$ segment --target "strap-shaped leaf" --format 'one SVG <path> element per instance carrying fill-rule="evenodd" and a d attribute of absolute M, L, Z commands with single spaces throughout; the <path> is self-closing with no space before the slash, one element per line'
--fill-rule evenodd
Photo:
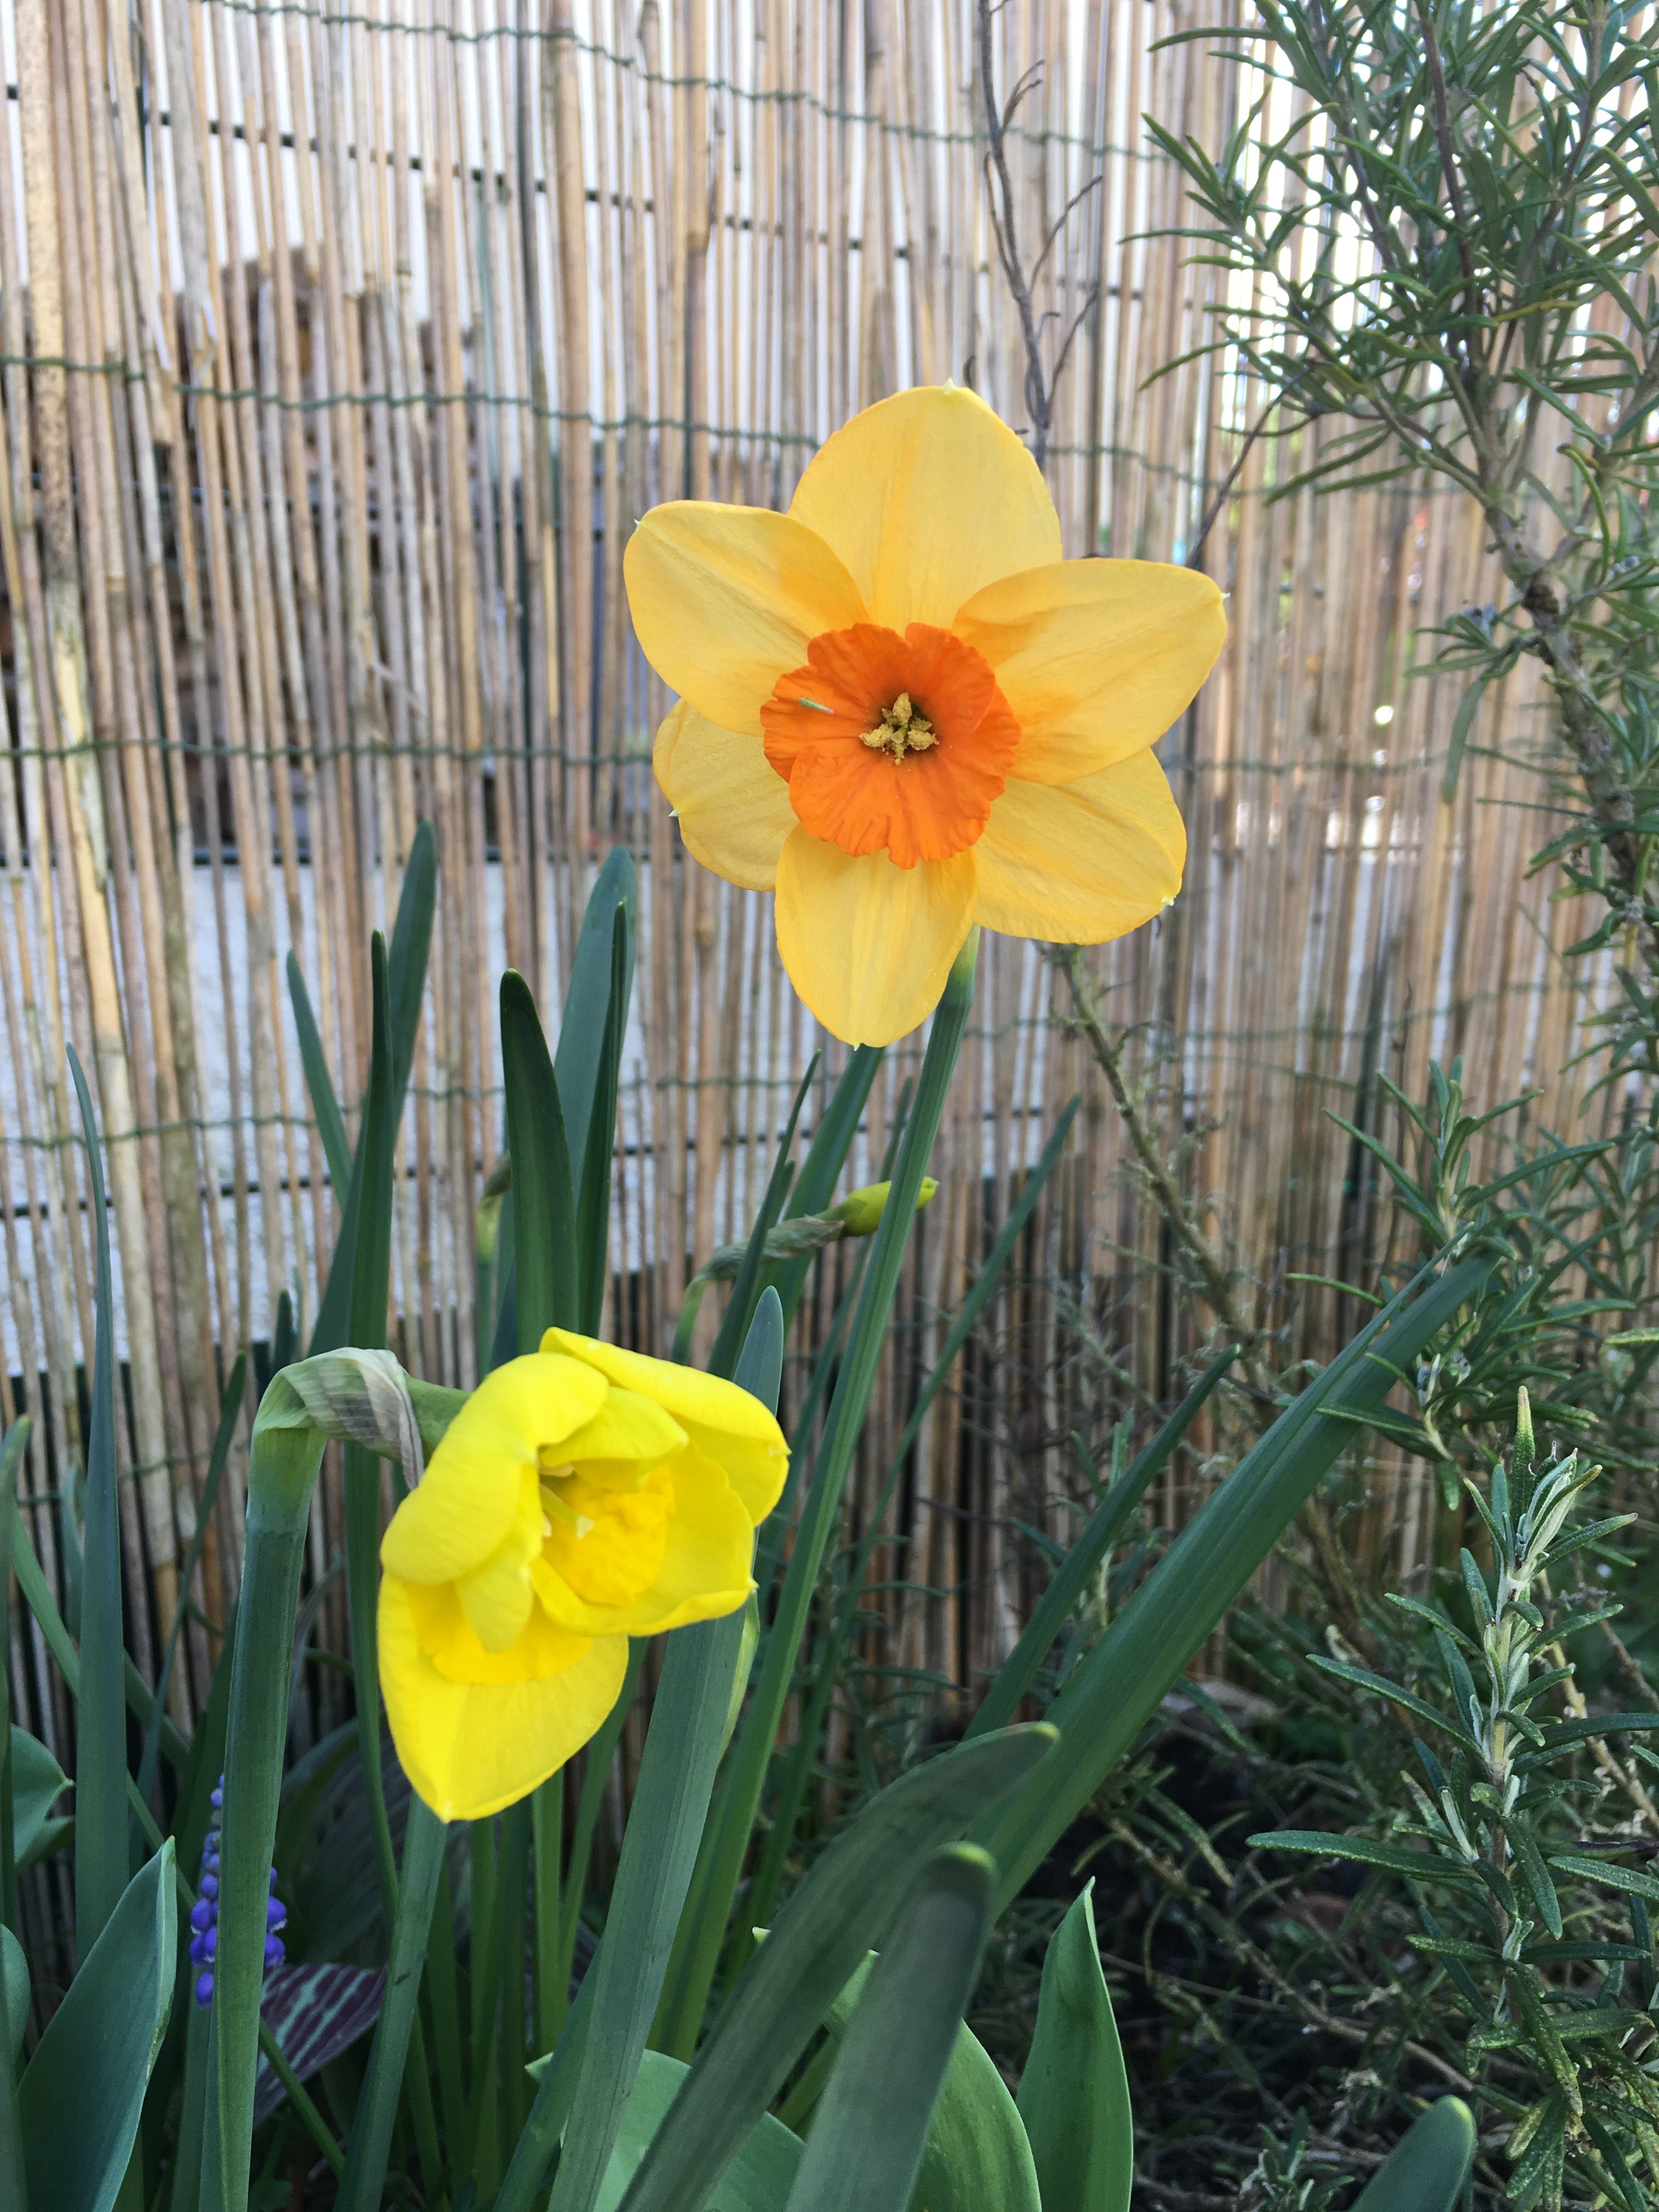
<path fill-rule="evenodd" d="M 778 2119 L 767 2113 L 751 2131 L 714 2196 L 708 2200 L 707 2212 L 782 2212 L 803 2154 L 800 2140 Z M 644 2053 L 624 2114 L 622 2130 L 601 2187 L 595 2212 L 616 2212 L 627 2185 L 689 2070 L 684 2063 L 649 2049 Z"/>
<path fill-rule="evenodd" d="M 172 2007 L 176 1961 L 175 1858 L 170 1838 L 130 1882 L 80 1968 L 30 2060 L 19 2091 L 19 2120 L 30 2205 L 41 2212 L 110 2212 L 120 2191 L 137 2135 L 144 2094 Z"/>
<path fill-rule="evenodd" d="M 190 1591 L 203 1552 L 230 1450 L 241 1415 L 247 1360 L 246 1352 L 239 1352 L 226 1381 L 220 1418 L 197 1511 L 197 1523 L 179 1579 L 179 1599 L 156 1684 L 154 1709 L 145 1731 L 138 1774 L 140 1794 L 149 1798 L 161 1750 L 162 1729 L 169 1681 L 178 1650 Z"/>
<path fill-rule="evenodd" d="M 625 1038 L 631 965 L 631 941 L 626 910 L 618 906 L 613 915 L 609 998 L 594 1073 L 591 1107 L 581 1153 L 571 1155 L 577 1165 L 576 1202 L 577 1328 L 592 1335 L 599 1330 L 610 1265 L 611 1201 L 621 1058 Z"/>
<path fill-rule="evenodd" d="M 17 1487 L 30 1432 L 31 1423 L 26 1416 L 15 1421 L 0 1441 L 0 1636 L 5 1653 L 11 1651 L 10 1600 L 17 1511 Z M 11 1724 L 10 1687 L 7 1667 L 0 1664 L 0 1923 L 9 1927 L 16 1917 L 16 1858 L 18 1848 L 14 1814 L 15 1772 L 15 1732 Z M 6 2164 L 0 2156 L 0 2191 L 6 2185 Z M 4 2038 L 0 2035 L 0 2055 L 3 2055 Z M 9 2116 L 0 2107 L 0 2121 Z"/>
<path fill-rule="evenodd" d="M 380 2014 L 386 1973 L 340 1964 L 301 1963 L 279 1966 L 266 1978 L 261 2008 L 263 2019 L 297 2078 L 306 2081 L 371 2029 Z M 256 2077 L 255 2120 L 267 2117 L 282 2103 L 285 2089 L 267 2059 L 262 2056 Z"/>
<path fill-rule="evenodd" d="M 368 1335 L 355 1325 L 354 1285 L 374 1278 L 382 1233 L 388 1253 L 394 1143 L 410 1073 L 424 990 L 435 888 L 435 839 L 429 823 L 419 824 L 402 886 L 389 954 L 378 931 L 370 941 L 373 997 L 370 1082 L 348 1179 L 336 1187 L 343 1192 L 341 1225 L 308 1350 L 315 1353 L 346 1344 L 373 1345 L 383 1340 L 385 1291 Z M 329 1080 L 319 1054 L 318 1064 L 322 1085 Z M 384 1186 L 384 1231 L 380 1210 Z"/>
<path fill-rule="evenodd" d="M 0 1996 L 3 1997 L 5 2035 L 0 2041 L 0 2063 L 8 2063 L 14 2069 L 21 2052 L 31 1997 L 31 1977 L 27 1954 L 9 1927 L 0 1924 Z"/>
<path fill-rule="evenodd" d="M 1238 1354 L 1231 1346 L 1212 1364 L 1173 1413 L 1111 1489 L 1066 1553 L 1010 1656 L 1000 1669 L 967 1733 L 976 1735 L 1008 1723 L 1036 1678 L 1044 1658 L 1060 1635 L 1098 1564 L 1110 1553 L 1147 1487 L 1166 1463 L 1188 1429 Z"/>
<path fill-rule="evenodd" d="M 14 1723 L 10 1729 L 10 1803 L 15 1864 L 23 1868 L 50 1850 L 72 1823 L 67 1819 L 53 1820 L 52 1808 L 58 1798 L 70 1784 L 47 1746 Z"/>
<path fill-rule="evenodd" d="M 331 1182 L 343 1200 L 351 1178 L 352 1152 L 343 1114 L 327 1065 L 325 1046 L 297 954 L 290 948 L 285 963 L 290 1000 L 298 1037 L 304 1076 Z"/>
<path fill-rule="evenodd" d="M 108 1224 L 100 1150 L 91 1100 L 78 1058 L 71 1047 L 69 1054 L 87 1150 L 89 1206 L 96 1255 L 96 1306 L 90 1418 L 85 1474 L 85 1526 L 82 1584 L 82 1649 L 76 1714 L 76 1917 L 77 1948 L 84 1958 L 121 1899 L 128 1881 L 127 1764 L 120 1546 L 116 1498 L 113 1309 Z"/>
<path fill-rule="evenodd" d="M 853 2204 L 864 2212 L 906 2212 L 920 2172 L 934 2110 L 953 2055 L 990 1924 L 995 1874 L 986 1853 L 961 1844 L 939 1852 L 924 1867 L 887 1943 L 869 1975 L 819 2106 L 786 2212 L 838 2212 Z"/>
<path fill-rule="evenodd" d="M 1473 2163 L 1477 2134 L 1469 2108 L 1460 2098 L 1443 2098 L 1424 2112 L 1375 2173 L 1352 2208 L 1352 2212 L 1450 2212 L 1461 2196 Z"/>
<path fill-rule="evenodd" d="M 1133 2174 L 1133 2111 L 1123 2057 L 1097 1948 L 1091 1904 L 1092 1882 L 1076 1900 L 1049 1944 L 1043 1965 L 1036 2036 L 1017 2099 L 1039 2179 L 1042 2203 L 1060 2212 L 1128 2212 Z"/>
<path fill-rule="evenodd" d="M 1042 2212 L 1036 2166 L 1024 2122 L 995 2063 L 965 2022 L 958 2029 L 929 2129 L 914 2200 L 927 2212 L 981 2212 L 992 2206 L 999 2212 Z M 832 2007 L 828 2023 L 833 2037 L 843 2033 L 873 1962 L 873 1956 L 854 1977 Z"/>
<path fill-rule="evenodd" d="M 432 821 L 422 818 L 417 824 L 406 864 L 388 951 L 392 1080 L 393 1123 L 399 1118 L 410 1072 L 424 994 L 436 893 L 436 836 Z"/>
<path fill-rule="evenodd" d="M 854 1049 L 819 1121 L 792 1191 L 785 1218 L 823 1211 L 827 1206 L 856 1134 L 872 1087 L 884 1054 L 883 1047 L 860 1046 Z M 787 1324 L 793 1317 L 813 1261 L 811 1255 L 776 1264 L 770 1277 L 779 1292 Z"/>
<path fill-rule="evenodd" d="M 878 1948 L 921 1866 L 940 1846 L 957 1839 L 986 1806 L 1012 1789 L 1049 1753 L 1054 1733 L 1041 1726 L 1016 1729 L 961 1746 L 903 1777 L 866 1805 L 823 1853 L 750 1963 L 692 2065 L 690 2074 L 624 2198 L 623 2212 L 678 2212 L 706 2200 L 750 2130 L 769 2106 L 845 1983 L 871 1948 Z"/>
<path fill-rule="evenodd" d="M 699 1869 L 696 1926 L 682 1934 L 681 1955 L 654 2040 L 684 2057 L 694 2048 L 714 1979 L 814 1594 L 869 1402 L 923 1176 L 936 1137 L 972 1000 L 977 938 L 972 936 L 956 962 L 932 1024 L 914 1108 L 904 1126 L 886 1206 L 874 1238 L 814 1469 L 769 1632 L 763 1641 L 756 1690 L 738 1730 Z M 852 1953 L 847 1972 L 871 1943 Z M 786 1325 L 790 1314 L 787 1296 L 781 1293 Z"/>
<path fill-rule="evenodd" d="M 500 984 L 500 1012 L 509 1153 L 513 1164 L 512 1212 L 517 1351 L 534 1352 L 546 1328 L 578 1325 L 578 1255 L 571 1157 L 561 1098 L 541 1022 L 528 985 L 515 971 L 508 970 Z"/>
<path fill-rule="evenodd" d="M 562 1010 L 555 1069 L 573 1163 L 581 1163 L 586 1157 L 590 1124 L 603 1075 L 604 1035 L 612 994 L 613 948 L 617 921 L 622 923 L 623 953 L 621 998 L 625 1010 L 631 995 L 638 898 L 637 880 L 632 858 L 620 847 L 608 854 L 589 896 L 572 965 L 571 980 Z"/>
<path fill-rule="evenodd" d="M 1049 1712 L 1064 1735 L 1066 1757 L 1043 1771 L 983 1835 L 1002 1872 L 1002 1900 L 1013 1898 L 1130 1747 L 1198 1650 L 1355 1434 L 1355 1424 L 1373 1419 L 1402 1373 L 1411 1373 L 1421 1350 L 1478 1290 L 1495 1264 L 1494 1255 L 1474 1255 L 1437 1279 L 1408 1285 L 1285 1412 L 1203 1507 L 1068 1680 Z"/>

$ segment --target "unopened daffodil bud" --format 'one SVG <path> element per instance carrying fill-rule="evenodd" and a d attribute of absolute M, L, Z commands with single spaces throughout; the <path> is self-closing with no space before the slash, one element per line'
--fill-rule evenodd
<path fill-rule="evenodd" d="M 873 1235 L 879 1226 L 891 1188 L 890 1180 L 856 1189 L 830 1210 L 829 1218 L 841 1222 L 845 1235 L 861 1237 Z M 923 1177 L 916 1199 L 916 1212 L 927 1205 L 936 1194 L 939 1186 L 935 1178 Z"/>

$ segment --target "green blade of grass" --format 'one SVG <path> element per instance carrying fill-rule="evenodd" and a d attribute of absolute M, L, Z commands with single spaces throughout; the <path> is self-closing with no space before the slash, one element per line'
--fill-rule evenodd
<path fill-rule="evenodd" d="M 109 1234 L 100 1155 L 92 1104 L 80 1062 L 71 1046 L 69 1055 L 87 1151 L 90 1220 L 96 1250 L 96 1304 L 90 1420 L 86 1466 L 80 1681 L 76 1712 L 75 1887 L 76 1950 L 84 1960 L 125 1892 L 128 1877 L 127 1770 L 121 1568 L 116 1497 L 113 1318 Z"/>
<path fill-rule="evenodd" d="M 1468 1257 L 1437 1280 L 1416 1281 L 1387 1306 L 1279 1418 L 1200 1511 L 1066 1683 L 1048 1716 L 1063 1731 L 1066 1750 L 982 1835 L 1002 1871 L 1001 1904 L 1011 1901 L 1132 1745 L 1190 1661 L 1364 1420 L 1376 1414 L 1402 1374 L 1412 1373 L 1420 1351 L 1477 1291 L 1497 1261 L 1492 1254 Z"/>

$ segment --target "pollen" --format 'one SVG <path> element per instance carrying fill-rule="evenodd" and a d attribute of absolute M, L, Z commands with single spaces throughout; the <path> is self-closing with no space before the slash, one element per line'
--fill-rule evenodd
<path fill-rule="evenodd" d="M 896 763 L 902 760 L 908 753 L 927 751 L 938 744 L 938 733 L 927 716 L 914 704 L 908 691 L 901 690 L 890 704 L 883 709 L 878 725 L 861 733 L 861 743 L 871 750 L 886 752 Z"/>

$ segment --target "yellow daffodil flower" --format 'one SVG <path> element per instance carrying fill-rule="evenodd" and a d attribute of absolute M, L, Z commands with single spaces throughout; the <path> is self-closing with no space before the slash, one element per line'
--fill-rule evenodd
<path fill-rule="evenodd" d="M 481 1819 L 526 1796 L 593 1735 L 615 1703 L 624 1675 L 628 1640 L 732 1613 L 750 1594 L 754 1530 L 781 1494 L 788 1455 L 778 1423 L 757 1400 L 732 1382 L 556 1329 L 544 1335 L 540 1350 L 497 1368 L 466 1401 L 385 1534 L 378 1621 L 380 1678 L 396 1749 L 413 1788 L 443 1820 Z"/>
<path fill-rule="evenodd" d="M 1059 520 L 1038 470 L 1020 441 L 971 392 L 950 387 L 912 389 L 867 409 L 830 438 L 803 473 L 787 513 L 677 501 L 647 513 L 627 547 L 624 571 L 635 630 L 648 660 L 680 697 L 656 738 L 655 771 L 694 857 L 736 885 L 775 891 L 779 951 L 799 993 L 822 1024 L 848 1042 L 885 1044 L 930 1012 L 971 927 L 1060 942 L 1104 942 L 1138 927 L 1174 898 L 1185 860 L 1185 831 L 1152 746 L 1191 702 L 1215 661 L 1225 632 L 1221 596 L 1212 580 L 1184 568 L 1127 560 L 1062 560 Z"/>

